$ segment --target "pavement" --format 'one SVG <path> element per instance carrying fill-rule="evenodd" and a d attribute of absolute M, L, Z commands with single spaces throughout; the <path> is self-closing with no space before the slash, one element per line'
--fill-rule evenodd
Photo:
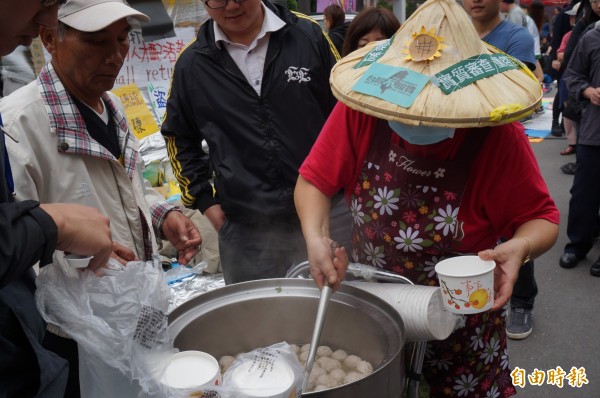
<path fill-rule="evenodd" d="M 565 137 L 557 138 L 547 135 L 531 144 L 538 161 L 541 172 L 561 213 L 559 237 L 554 247 L 535 261 L 535 273 L 539 291 L 533 312 L 534 326 L 532 335 L 521 341 L 509 340 L 510 365 L 526 377 L 523 388 L 517 387 L 517 397 L 536 398 L 566 397 L 571 398 L 600 398 L 600 338 L 593 337 L 600 331 L 600 279 L 589 274 L 590 265 L 600 256 L 600 242 L 596 244 L 585 260 L 581 261 L 575 269 L 563 269 L 558 264 L 559 258 L 568 239 L 566 233 L 569 199 L 573 176 L 564 174 L 559 169 L 563 164 L 575 161 L 575 155 L 562 156 L 558 153 L 567 146 Z M 549 133 L 551 122 L 551 110 L 547 109 L 544 114 L 538 115 L 530 122 L 524 123 L 527 129 L 534 122 L 537 131 L 547 129 Z M 561 367 L 566 377 L 549 380 L 548 375 L 557 374 Z M 579 377 L 573 380 L 575 386 L 571 386 L 567 377 L 569 373 Z M 534 375 L 541 375 L 544 371 L 545 380 L 535 379 Z M 547 93 L 546 104 L 552 97 L 552 93 Z M 560 379 L 564 384 L 559 387 Z M 571 373 L 573 366 L 576 370 Z"/>

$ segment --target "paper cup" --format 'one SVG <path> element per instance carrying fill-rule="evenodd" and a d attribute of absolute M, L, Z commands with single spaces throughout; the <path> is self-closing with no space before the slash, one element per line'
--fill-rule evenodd
<path fill-rule="evenodd" d="M 70 267 L 77 268 L 86 268 L 92 258 L 92 256 L 87 256 L 75 254 L 70 253 L 65 255 L 65 258 Z"/>
<path fill-rule="evenodd" d="M 459 314 L 472 314 L 484 312 L 488 310 L 492 307 L 494 299 L 494 275 L 495 261 L 483 261 L 477 256 L 459 256 L 446 259 L 441 261 L 435 266 L 435 270 L 438 276 L 442 293 L 443 303 L 446 309 L 451 312 Z"/>
<path fill-rule="evenodd" d="M 401 315 L 405 328 L 405 338 L 407 342 L 438 340 L 444 340 L 453 332 L 460 318 L 455 314 L 445 311 L 440 287 L 388 283 L 356 282 L 345 282 L 343 283 L 372 293 L 390 304 Z"/>
<path fill-rule="evenodd" d="M 163 378 L 163 383 L 171 388 L 184 390 L 189 389 L 195 389 L 205 386 L 221 385 L 221 375 L 219 365 L 216 359 L 209 354 L 199 351 L 183 351 L 173 354 L 171 357 Z"/>
<path fill-rule="evenodd" d="M 282 360 L 276 360 L 270 364 L 266 358 L 263 364 L 252 360 L 245 361 L 235 368 L 227 381 L 229 386 L 238 389 L 237 398 L 296 398 L 294 386 L 294 373 L 290 365 Z"/>

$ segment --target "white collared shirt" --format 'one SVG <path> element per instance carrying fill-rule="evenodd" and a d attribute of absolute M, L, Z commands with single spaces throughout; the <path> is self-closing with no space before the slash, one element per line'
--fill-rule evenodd
<path fill-rule="evenodd" d="M 263 23 L 261 29 L 255 39 L 248 46 L 230 41 L 221 29 L 215 22 L 214 26 L 215 42 L 219 48 L 223 42 L 227 51 L 258 95 L 260 95 L 265 61 L 270 35 L 271 32 L 277 31 L 285 26 L 285 22 L 263 4 L 261 3 L 264 13 Z"/>

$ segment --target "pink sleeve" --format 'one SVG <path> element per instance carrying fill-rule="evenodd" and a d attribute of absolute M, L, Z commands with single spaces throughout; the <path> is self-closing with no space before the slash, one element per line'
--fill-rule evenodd
<path fill-rule="evenodd" d="M 563 37 L 559 48 L 556 53 L 560 52 L 564 53 L 566 49 L 567 44 L 572 31 L 568 31 Z"/>
<path fill-rule="evenodd" d="M 343 188 L 347 194 L 351 191 L 358 177 L 373 135 L 376 119 L 372 117 L 353 110 L 339 102 L 331 113 L 311 151 L 300 168 L 300 174 L 327 196 L 331 197 Z"/>

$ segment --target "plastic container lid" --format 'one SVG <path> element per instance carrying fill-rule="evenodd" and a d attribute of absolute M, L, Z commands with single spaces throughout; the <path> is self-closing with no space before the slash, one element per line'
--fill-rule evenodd
<path fill-rule="evenodd" d="M 292 369 L 285 361 L 279 360 L 272 362 L 247 360 L 234 369 L 229 380 L 230 384 L 240 389 L 245 397 L 287 398 L 296 394 L 293 392 L 294 384 L 294 374 Z"/>
<path fill-rule="evenodd" d="M 218 383 L 220 379 L 220 369 L 217 360 L 209 354 L 199 351 L 183 351 L 172 355 L 164 375 L 163 382 L 170 387 L 183 389 L 203 386 L 208 384 L 213 385 Z"/>
<path fill-rule="evenodd" d="M 70 253 L 65 255 L 65 258 L 70 267 L 77 268 L 86 268 L 89 264 L 92 258 L 92 256 L 88 256 L 75 254 Z"/>

